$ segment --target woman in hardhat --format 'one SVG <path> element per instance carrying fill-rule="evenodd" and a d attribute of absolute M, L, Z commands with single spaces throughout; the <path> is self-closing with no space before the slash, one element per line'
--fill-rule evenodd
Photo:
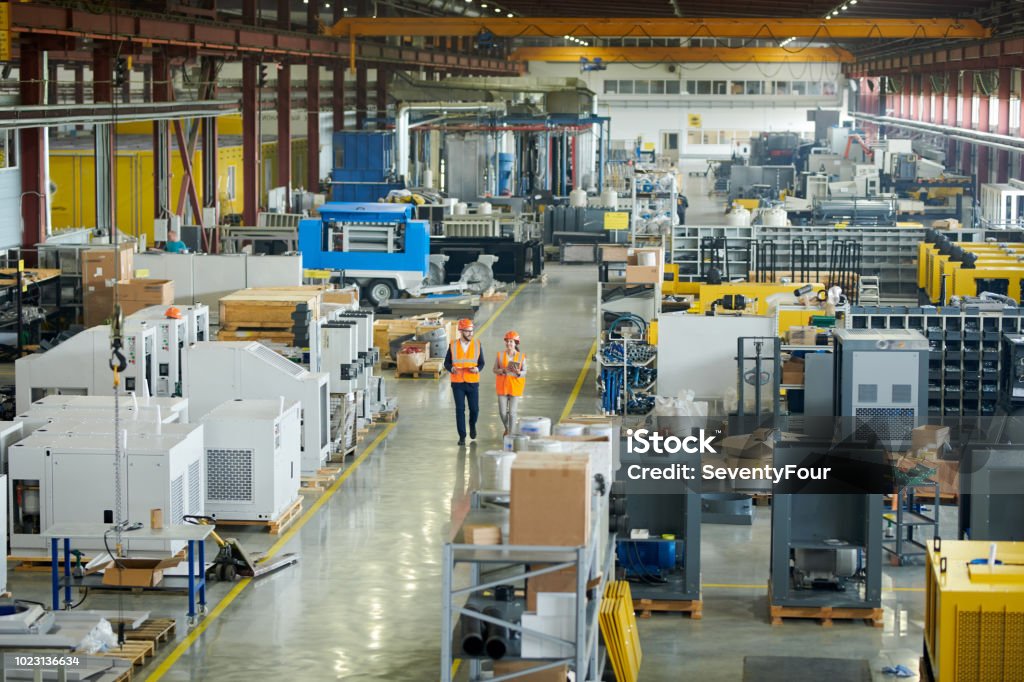
<path fill-rule="evenodd" d="M 498 353 L 494 368 L 494 372 L 496 376 L 496 390 L 498 399 L 499 415 L 504 425 L 504 434 L 508 435 L 514 428 L 517 417 L 519 403 L 525 389 L 526 361 L 525 354 L 520 351 L 520 338 L 517 332 L 509 331 L 504 335 L 505 349 Z"/>
<path fill-rule="evenodd" d="M 445 369 L 449 372 L 456 413 L 456 423 L 460 446 L 465 444 L 466 434 L 466 424 L 465 409 L 468 402 L 469 416 L 469 437 L 476 440 L 477 432 L 476 427 L 479 411 L 479 386 L 480 372 L 484 367 L 484 358 L 481 343 L 473 338 L 474 329 L 472 320 L 462 319 L 457 323 L 458 337 L 449 346 L 444 362 Z"/>

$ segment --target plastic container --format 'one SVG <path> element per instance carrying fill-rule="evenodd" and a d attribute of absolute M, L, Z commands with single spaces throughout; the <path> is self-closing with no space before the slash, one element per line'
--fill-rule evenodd
<path fill-rule="evenodd" d="M 612 189 L 605 189 L 600 195 L 600 199 L 602 206 L 614 211 L 618 209 L 618 193 Z"/>
<path fill-rule="evenodd" d="M 587 192 L 580 188 L 576 188 L 569 193 L 569 205 L 574 208 L 587 208 Z"/>
<path fill-rule="evenodd" d="M 489 215 L 492 213 L 493 207 L 491 203 L 487 202 L 482 202 L 478 207 L 478 214 L 483 215 Z"/>
<path fill-rule="evenodd" d="M 522 417 L 518 420 L 517 431 L 518 434 L 534 438 L 541 438 L 550 436 L 552 424 L 550 419 L 546 417 L 526 416 L 528 417 Z"/>
<path fill-rule="evenodd" d="M 528 444 L 528 450 L 535 452 L 559 452 L 563 451 L 563 442 L 542 438 L 536 438 L 530 440 Z"/>
<path fill-rule="evenodd" d="M 454 206 L 453 211 L 453 215 L 468 215 L 468 204 L 464 202 L 457 202 Z"/>
<path fill-rule="evenodd" d="M 511 468 L 517 453 L 503 450 L 492 450 L 482 453 L 480 464 L 480 489 L 505 491 L 510 490 L 511 474 Z"/>
<path fill-rule="evenodd" d="M 584 424 L 564 423 L 559 423 L 554 428 L 554 435 L 576 437 L 584 435 L 586 428 Z"/>
<path fill-rule="evenodd" d="M 750 226 L 751 214 L 749 210 L 742 206 L 737 206 L 727 215 L 727 223 L 731 226 Z"/>

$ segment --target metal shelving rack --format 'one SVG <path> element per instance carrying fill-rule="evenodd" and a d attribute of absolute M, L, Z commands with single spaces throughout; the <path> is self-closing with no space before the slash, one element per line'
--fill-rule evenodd
<path fill-rule="evenodd" d="M 622 282 L 597 282 L 597 317 L 598 343 L 597 362 L 599 367 L 607 365 L 603 362 L 602 351 L 605 344 L 611 341 L 606 334 L 608 327 L 605 321 L 605 313 L 624 314 L 632 314 L 641 318 L 648 324 L 660 314 L 661 306 L 661 283 L 637 284 L 629 284 Z M 643 365 L 628 362 L 628 343 L 646 343 L 646 339 L 623 339 L 623 343 L 626 357 L 622 363 L 613 363 L 609 366 L 622 367 L 624 378 L 628 377 L 628 368 L 642 366 L 656 368 L 657 362 L 656 356 Z M 628 400 L 627 388 L 624 381 L 621 403 L 623 415 L 626 411 Z M 625 296 L 609 299 L 609 295 L 620 289 L 624 292 L 634 291 L 634 295 Z M 646 389 L 654 389 L 656 381 Z M 595 378 L 600 379 L 600 369 Z M 635 389 L 641 393 L 645 389 Z"/>
<path fill-rule="evenodd" d="M 728 272 L 723 273 L 725 279 L 738 276 L 746 277 L 751 268 L 750 257 L 750 244 L 754 237 L 754 229 L 750 226 L 711 226 L 686 224 L 673 226 L 669 251 L 669 261 L 678 266 L 680 281 L 697 281 L 701 279 L 701 244 L 703 239 L 708 238 L 724 239 L 724 249 L 728 252 L 730 266 Z"/>
<path fill-rule="evenodd" d="M 903 565 L 909 558 L 927 555 L 928 543 L 934 538 L 939 536 L 939 484 L 934 482 L 927 482 L 902 488 L 897 494 L 896 507 L 892 512 L 886 511 L 887 522 L 894 523 L 889 517 L 890 513 L 895 513 L 894 530 L 895 537 L 890 539 L 883 536 L 883 550 L 893 556 L 898 565 Z M 926 491 L 923 496 L 934 500 L 933 513 L 929 515 L 919 508 L 918 490 Z M 921 537 L 926 533 L 931 528 L 931 536 Z"/>
<path fill-rule="evenodd" d="M 632 246 L 641 246 L 642 237 L 662 235 L 661 233 L 641 232 L 639 222 L 645 212 L 653 212 L 658 215 L 667 213 L 673 230 L 677 224 L 678 220 L 676 209 L 678 197 L 678 188 L 674 171 L 644 171 L 636 170 L 630 183 L 631 189 L 631 207 L 630 228 L 631 242 Z M 671 188 L 667 191 L 663 189 L 665 177 L 670 178 L 668 183 Z M 646 189 L 648 180 L 652 189 Z M 642 189 L 637 186 L 644 182 Z"/>
<path fill-rule="evenodd" d="M 928 376 L 928 417 L 972 416 L 993 416 L 997 408 L 1002 361 L 1000 347 L 1002 334 L 1024 332 L 1024 309 L 1017 308 L 939 307 L 919 307 L 889 306 L 869 307 L 853 306 L 847 318 L 849 328 L 872 329 L 916 329 L 925 334 L 931 346 Z"/>
<path fill-rule="evenodd" d="M 557 659 L 515 659 L 507 657 L 501 660 L 536 661 L 536 666 L 489 678 L 493 682 L 514 679 L 567 664 L 576 671 L 576 679 L 582 682 L 595 682 L 603 678 L 606 656 L 600 641 L 598 616 L 606 582 L 613 569 L 614 535 L 607 544 L 606 556 L 599 556 L 600 514 L 592 514 L 591 544 L 578 547 L 567 547 L 463 544 L 461 527 L 455 537 L 456 541 L 444 544 L 442 574 L 442 628 L 441 681 L 451 682 L 453 678 L 453 636 L 456 623 L 460 617 L 467 616 L 507 628 L 521 636 L 525 633 L 572 649 L 572 655 Z M 576 612 L 574 641 L 569 641 L 524 628 L 517 623 L 498 619 L 457 605 L 475 593 L 568 568 L 576 568 Z M 508 510 L 498 507 L 471 509 L 463 524 L 489 523 L 507 528 Z M 469 682 L 481 681 L 483 658 L 468 658 Z M 455 586 L 456 568 L 465 564 L 469 570 L 468 582 L 462 586 Z M 474 496 L 474 503 L 479 504 L 480 494 Z M 588 600 L 587 593 L 592 590 L 593 596 Z"/>

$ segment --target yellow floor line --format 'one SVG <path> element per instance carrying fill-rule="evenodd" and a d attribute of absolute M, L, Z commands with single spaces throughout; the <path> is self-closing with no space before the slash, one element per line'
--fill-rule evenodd
<path fill-rule="evenodd" d="M 528 283 L 524 282 L 518 286 L 515 290 L 497 310 L 476 330 L 476 334 L 479 335 L 483 333 L 501 314 L 506 308 L 521 292 L 527 285 Z"/>
<path fill-rule="evenodd" d="M 564 409 L 560 417 L 559 421 L 564 421 L 571 413 L 588 373 L 591 364 L 598 347 L 598 341 L 595 339 L 588 352 L 583 366 L 577 378 L 576 382 Z"/>
<path fill-rule="evenodd" d="M 268 559 L 273 557 L 295 534 L 337 491 L 344 482 L 369 456 L 395 427 L 397 423 L 390 423 L 382 431 L 325 492 L 298 520 L 289 530 L 274 543 L 264 556 Z M 147 678 L 147 682 L 155 682 L 161 679 L 191 646 L 252 581 L 252 578 L 243 578 L 229 592 L 212 610 L 174 649 Z"/>

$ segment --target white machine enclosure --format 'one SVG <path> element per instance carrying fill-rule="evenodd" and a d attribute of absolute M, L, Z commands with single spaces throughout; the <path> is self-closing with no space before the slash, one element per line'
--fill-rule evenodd
<path fill-rule="evenodd" d="M 325 322 L 321 327 L 321 370 L 330 376 L 330 393 L 335 394 L 349 393 L 358 390 L 359 377 L 364 373 L 365 368 L 358 351 L 358 324 L 354 321 L 338 321 L 334 322 Z"/>
<path fill-rule="evenodd" d="M 145 308 L 125 318 L 125 328 L 129 333 L 139 326 L 151 326 L 155 328 L 155 363 L 156 375 L 152 395 L 160 397 L 168 397 L 181 395 L 181 356 L 187 343 L 189 321 L 183 316 L 179 318 L 167 318 L 165 306 Z"/>
<path fill-rule="evenodd" d="M 114 513 L 115 487 L 113 433 L 96 434 L 62 430 L 39 430 L 11 447 L 9 454 L 9 525 L 12 551 L 45 549 L 48 543 L 38 533 L 56 524 L 76 522 L 111 523 Z M 165 526 L 181 524 L 184 514 L 204 514 L 205 484 L 203 465 L 203 426 L 199 424 L 168 424 L 155 433 L 151 427 L 127 428 L 122 431 L 125 455 L 121 487 L 127 521 L 148 524 L 151 509 L 162 509 Z M 125 545 L 129 551 L 178 552 L 185 543 L 151 540 L 133 540 L 125 533 Z M 105 549 L 101 540 L 75 542 L 77 548 L 97 551 Z"/>
<path fill-rule="evenodd" d="M 113 421 L 114 396 L 88 396 L 50 395 L 33 402 L 26 411 L 16 416 L 15 420 L 24 426 L 24 436 L 45 425 L 58 420 L 74 419 L 79 420 L 93 420 L 109 429 Z M 188 400 L 184 398 L 138 398 L 133 395 L 118 397 L 121 420 L 131 421 L 140 420 L 155 424 L 188 423 Z"/>
<path fill-rule="evenodd" d="M 373 331 L 374 317 L 373 313 L 365 311 L 345 311 L 338 316 L 339 321 L 351 321 L 356 323 L 357 327 L 356 338 L 358 359 L 363 363 L 363 370 L 356 382 L 359 390 L 364 390 L 370 387 L 374 366 L 379 359 L 377 350 L 373 345 Z"/>
<path fill-rule="evenodd" d="M 17 421 L 0 421 L 0 473 L 5 473 L 7 470 L 7 453 L 11 445 L 21 440 L 26 434 L 24 426 L 21 422 Z"/>
<path fill-rule="evenodd" d="M 190 414 L 193 419 L 200 419 L 222 403 L 238 398 L 298 401 L 301 405 L 302 434 L 300 444 L 302 453 L 301 468 L 303 474 L 312 475 L 323 466 L 329 454 L 330 446 L 329 377 L 325 373 L 311 372 L 287 360 L 262 344 L 255 342 L 203 342 L 189 347 L 184 354 L 184 394 L 190 398 Z"/>
<path fill-rule="evenodd" d="M 224 403 L 203 417 L 205 449 L 206 493 L 205 513 L 219 520 L 276 520 L 293 504 L 300 494 L 301 453 L 300 449 L 301 407 L 298 401 L 237 399 Z"/>
<path fill-rule="evenodd" d="M 7 528 L 7 513 L 8 507 L 7 503 L 8 489 L 7 481 L 9 477 L 5 474 L 0 476 L 0 521 L 2 521 L 2 528 Z M 7 592 L 7 562 L 3 560 L 0 564 L 0 591 Z M 7 538 L 5 534 L 0 533 L 0 547 L 3 551 L 3 556 L 6 557 L 8 553 Z"/>
<path fill-rule="evenodd" d="M 26 411 L 30 403 L 50 394 L 77 395 L 113 395 L 113 373 L 109 366 L 110 355 L 110 326 L 102 325 L 81 332 L 48 351 L 19 358 L 15 363 L 16 405 L 18 413 Z M 155 365 L 156 329 L 147 325 L 140 325 L 130 333 L 125 332 L 123 353 L 129 365 L 121 376 L 121 390 L 145 397 L 152 395 L 151 387 L 155 384 Z"/>

